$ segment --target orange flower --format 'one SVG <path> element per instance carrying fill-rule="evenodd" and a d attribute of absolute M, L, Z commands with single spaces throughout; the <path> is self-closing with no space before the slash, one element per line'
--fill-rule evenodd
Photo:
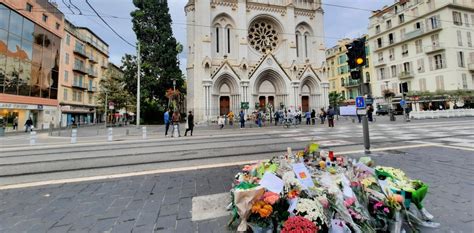
<path fill-rule="evenodd" d="M 271 205 L 267 204 L 263 201 L 258 201 L 253 204 L 252 209 L 251 208 L 252 213 L 257 213 L 261 216 L 259 217 L 265 218 L 269 217 L 273 211 L 273 209 Z"/>
<path fill-rule="evenodd" d="M 299 191 L 297 190 L 291 190 L 288 194 L 288 198 L 293 199 L 293 198 L 298 197 L 299 193 Z"/>

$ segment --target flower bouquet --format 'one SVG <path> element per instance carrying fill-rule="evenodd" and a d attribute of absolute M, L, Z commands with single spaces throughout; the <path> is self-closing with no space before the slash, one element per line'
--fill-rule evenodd
<path fill-rule="evenodd" d="M 311 221 L 303 217 L 299 216 L 295 216 L 288 218 L 288 219 L 285 223 L 283 228 L 280 233 L 317 233 L 318 229 L 315 224 Z"/>

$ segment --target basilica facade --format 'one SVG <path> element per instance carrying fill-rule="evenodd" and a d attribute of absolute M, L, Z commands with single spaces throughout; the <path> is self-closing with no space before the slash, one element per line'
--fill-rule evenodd
<path fill-rule="evenodd" d="M 328 106 L 328 84 L 324 68 L 325 55 L 322 0 L 190 0 L 185 8 L 187 21 L 187 109 L 195 112 L 195 120 L 199 122 L 214 120 L 217 116 L 226 114 L 230 111 L 237 113 L 244 107 L 245 112 L 285 109 L 308 111 Z"/>

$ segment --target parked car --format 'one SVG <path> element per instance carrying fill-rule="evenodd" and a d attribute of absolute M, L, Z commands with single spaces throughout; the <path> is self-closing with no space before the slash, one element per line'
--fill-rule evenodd
<path fill-rule="evenodd" d="M 384 115 L 388 115 L 388 107 L 386 106 L 380 105 L 378 106 L 377 107 L 377 108 L 375 112 L 377 116 Z"/>

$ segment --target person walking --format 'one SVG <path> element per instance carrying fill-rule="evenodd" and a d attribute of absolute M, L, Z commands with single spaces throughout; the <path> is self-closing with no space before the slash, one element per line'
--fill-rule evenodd
<path fill-rule="evenodd" d="M 234 111 L 230 111 L 227 116 L 229 120 L 229 125 L 232 126 L 233 126 L 234 119 L 235 115 L 233 112 Z"/>
<path fill-rule="evenodd" d="M 25 127 L 25 132 L 31 131 L 29 132 L 33 131 L 33 122 L 31 118 L 31 116 L 25 123 L 26 129 Z"/>
<path fill-rule="evenodd" d="M 328 123 L 329 127 L 333 128 L 334 126 L 334 117 L 335 113 L 332 107 L 330 106 L 328 109 L 327 113 Z"/>
<path fill-rule="evenodd" d="M 280 119 L 280 115 L 279 111 L 275 111 L 274 115 L 275 121 L 275 125 L 276 127 Z"/>
<path fill-rule="evenodd" d="M 315 125 L 316 119 L 316 113 L 314 109 L 312 109 L 311 116 L 312 125 Z"/>
<path fill-rule="evenodd" d="M 243 110 L 241 110 L 239 114 L 240 125 L 240 129 L 246 128 L 245 127 L 245 114 Z"/>
<path fill-rule="evenodd" d="M 18 117 L 16 116 L 13 121 L 13 130 L 18 130 Z"/>
<path fill-rule="evenodd" d="M 320 119 L 320 124 L 324 124 L 326 116 L 326 113 L 323 107 L 322 109 L 321 107 L 319 115 Z"/>
<path fill-rule="evenodd" d="M 261 111 L 258 111 L 257 113 L 257 117 L 258 127 L 261 128 L 262 126 L 262 115 L 263 115 Z"/>
<path fill-rule="evenodd" d="M 164 115 L 165 131 L 165 137 L 168 136 L 168 132 L 171 121 L 170 122 L 170 117 L 169 112 L 170 114 L 170 109 L 167 109 L 167 111 L 165 111 Z"/>
<path fill-rule="evenodd" d="M 175 130 L 177 130 L 178 134 L 178 137 L 181 137 L 180 132 L 179 125 L 180 119 L 181 121 L 180 113 L 176 110 L 175 110 L 172 116 L 172 120 L 173 128 L 171 135 L 171 137 L 174 137 Z"/>
<path fill-rule="evenodd" d="M 310 125 L 311 123 L 311 112 L 307 111 L 305 114 L 306 120 L 306 125 Z"/>
<path fill-rule="evenodd" d="M 218 126 L 219 124 L 221 131 L 223 129 L 225 122 L 224 116 L 222 115 L 218 117 Z"/>
<path fill-rule="evenodd" d="M 372 105 L 369 105 L 367 108 L 367 117 L 369 122 L 372 122 L 373 120 L 373 113 L 374 109 L 373 109 Z"/>
<path fill-rule="evenodd" d="M 191 137 L 193 133 L 194 123 L 194 117 L 191 110 L 190 112 L 189 110 L 189 113 L 187 117 L 187 121 L 185 135 L 183 136 L 187 136 L 188 131 L 190 131 L 190 135 Z"/>

